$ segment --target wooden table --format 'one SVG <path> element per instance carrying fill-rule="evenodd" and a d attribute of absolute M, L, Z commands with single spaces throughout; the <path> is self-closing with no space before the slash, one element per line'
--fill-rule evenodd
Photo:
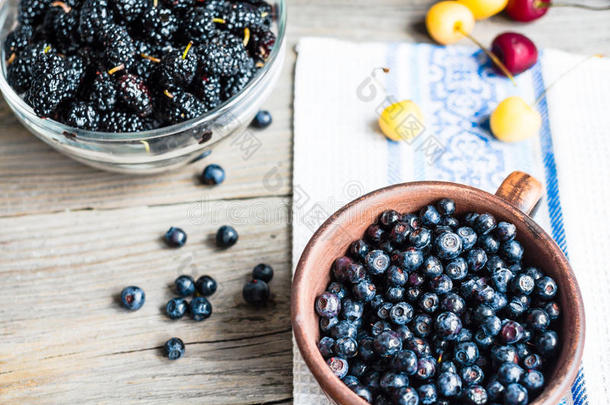
<path fill-rule="evenodd" d="M 280 83 L 265 106 L 273 113 L 274 125 L 259 134 L 263 146 L 247 161 L 227 142 L 204 161 L 175 172 L 147 177 L 133 177 L 96 171 L 64 157 L 30 135 L 18 123 L 3 101 L 0 106 L 0 404 L 138 403 L 281 404 L 292 403 L 292 351 L 289 312 L 290 280 L 290 228 L 288 221 L 291 198 L 292 98 L 294 46 L 300 36 L 323 35 L 359 40 L 389 40 L 428 41 L 421 22 L 430 1 L 386 0 L 289 0 L 289 53 Z M 610 13 L 556 8 L 540 21 L 529 25 L 515 24 L 500 16 L 477 24 L 474 34 L 488 44 L 496 33 L 514 29 L 528 34 L 538 45 L 589 54 L 610 54 Z M 164 303 L 172 296 L 170 284 L 181 273 L 197 275 L 210 274 L 220 282 L 219 290 L 212 298 L 215 314 L 206 322 L 170 321 L 163 314 Z M 267 309 L 255 310 L 242 303 L 241 289 L 252 267 L 259 262 L 269 262 L 276 270 L 272 283 L 273 301 Z M 117 296 L 124 286 L 134 284 L 145 288 L 148 303 L 138 312 L 128 314 L 117 305 Z M 227 182 L 212 189 L 199 185 L 195 178 L 205 163 L 219 163 L 227 169 Z M 241 235 L 237 245 L 226 251 L 216 251 L 209 238 L 223 223 L 233 223 Z M 165 248 L 159 237 L 172 225 L 184 227 L 190 237 L 186 247 L 176 250 Z M 188 344 L 185 358 L 172 363 L 161 355 L 160 346 L 170 337 L 179 336 Z"/>

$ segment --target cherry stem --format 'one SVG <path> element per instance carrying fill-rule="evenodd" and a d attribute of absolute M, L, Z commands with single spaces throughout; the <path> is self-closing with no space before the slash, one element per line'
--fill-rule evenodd
<path fill-rule="evenodd" d="M 215 23 L 225 24 L 227 22 L 224 19 L 220 18 L 214 18 L 211 20 Z"/>
<path fill-rule="evenodd" d="M 562 7 L 566 7 L 579 8 L 594 11 L 603 11 L 610 10 L 610 6 L 592 6 L 583 4 L 575 3 L 547 3 L 540 1 L 535 2 L 535 7 L 538 8 Z"/>
<path fill-rule="evenodd" d="M 145 59 L 149 60 L 155 63 L 160 63 L 161 61 L 160 59 L 143 53 L 139 55 Z"/>
<path fill-rule="evenodd" d="M 183 51 L 182 59 L 186 59 L 187 55 L 193 44 L 193 43 L 191 40 L 186 47 L 184 53 Z"/>
<path fill-rule="evenodd" d="M 244 35 L 243 44 L 245 48 L 248 44 L 250 39 L 250 31 L 248 27 L 244 28 Z"/>
<path fill-rule="evenodd" d="M 13 63 L 16 58 L 16 53 L 13 52 L 10 56 L 7 61 L 7 65 L 9 65 Z"/>
<path fill-rule="evenodd" d="M 541 101 L 551 88 L 566 76 L 573 71 L 583 64 L 591 59 L 597 57 L 599 58 L 604 57 L 600 54 L 596 54 L 587 57 L 578 62 L 574 65 L 562 73 L 544 89 L 542 93 L 539 95 L 534 103 L 534 106 L 538 104 Z"/>
<path fill-rule="evenodd" d="M 125 65 L 124 64 L 120 64 L 122 65 L 119 65 L 110 69 L 108 72 L 109 75 L 112 75 L 117 72 L 125 69 Z"/>
<path fill-rule="evenodd" d="M 62 8 L 65 13 L 70 13 L 71 9 L 72 8 L 65 3 L 61 1 L 56 1 L 52 3 L 51 4 L 52 7 L 56 7 L 57 6 Z"/>
<path fill-rule="evenodd" d="M 385 87 L 377 78 L 376 74 L 381 71 L 382 73 L 387 74 L 390 72 L 390 68 L 386 67 L 378 67 L 374 69 L 373 70 L 371 76 L 374 81 L 376 82 L 379 87 L 383 89 L 386 94 L 387 92 L 387 91 Z"/>
<path fill-rule="evenodd" d="M 493 63 L 497 65 L 501 70 L 511 81 L 516 88 L 517 86 L 514 77 L 498 57 L 481 44 L 481 43 L 468 33 L 461 29 L 459 25 L 455 29 L 463 35 L 465 36 L 478 46 L 479 48 L 485 52 L 487 56 L 491 59 Z"/>
<path fill-rule="evenodd" d="M 164 95 L 171 99 L 175 98 L 174 97 L 173 93 L 172 95 L 167 89 L 163 91 Z"/>

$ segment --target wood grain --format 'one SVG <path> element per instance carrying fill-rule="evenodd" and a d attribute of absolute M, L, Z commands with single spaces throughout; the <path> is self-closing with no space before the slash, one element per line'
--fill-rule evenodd
<path fill-rule="evenodd" d="M 0 101 L 0 236 L 0 376 L 0 404 L 122 403 L 291 404 L 291 349 L 288 301 L 290 278 L 289 250 L 290 226 L 286 217 L 291 191 L 293 69 L 296 55 L 293 49 L 301 35 L 330 36 L 354 40 L 429 41 L 421 22 L 430 0 L 289 0 L 288 56 L 279 84 L 265 105 L 273 113 L 274 123 L 269 129 L 256 134 L 264 145 L 247 161 L 227 142 L 206 159 L 176 172 L 140 178 L 102 172 L 71 161 L 28 134 L 18 123 L 4 102 Z M 483 43 L 489 43 L 497 33 L 511 29 L 527 34 L 539 47 L 554 47 L 585 54 L 610 54 L 608 13 L 554 7 L 543 19 L 531 24 L 516 24 L 501 16 L 477 23 L 474 33 Z M 183 271 L 196 275 L 211 274 L 222 283 L 219 292 L 213 298 L 214 316 L 201 324 L 186 320 L 171 322 L 162 315 L 161 306 L 172 296 L 168 284 Z M 261 260 L 273 264 L 277 274 L 272 284 L 274 304 L 258 312 L 241 304 L 240 291 L 249 269 Z M 138 313 L 125 313 L 116 306 L 116 295 L 126 284 L 138 284 L 147 290 L 147 304 Z M 241 240 L 229 251 L 217 252 L 208 242 L 209 235 L 222 221 L 236 223 Z M 227 181 L 212 189 L 199 185 L 196 176 L 207 162 L 221 163 L 227 171 Z M 189 243 L 181 250 L 167 250 L 158 239 L 169 225 L 183 226 L 189 234 Z M 188 343 L 187 356 L 176 362 L 165 361 L 158 351 L 161 344 L 174 334 Z"/>

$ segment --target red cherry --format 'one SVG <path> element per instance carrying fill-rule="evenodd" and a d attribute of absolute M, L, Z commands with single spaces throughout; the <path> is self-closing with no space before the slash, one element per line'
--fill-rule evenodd
<path fill-rule="evenodd" d="M 528 69 L 536 63 L 538 56 L 537 48 L 531 40 L 525 36 L 521 34 L 513 32 L 508 32 L 498 35 L 493 41 L 491 47 L 491 52 L 497 56 L 507 68 L 511 74 L 516 75 Z M 504 74 L 501 70 L 496 68 L 499 74 Z"/>
<path fill-rule="evenodd" d="M 532 21 L 541 17 L 546 14 L 551 4 L 551 0 L 509 0 L 509 1 L 505 9 L 506 13 L 513 19 L 517 21 L 526 22 Z"/>

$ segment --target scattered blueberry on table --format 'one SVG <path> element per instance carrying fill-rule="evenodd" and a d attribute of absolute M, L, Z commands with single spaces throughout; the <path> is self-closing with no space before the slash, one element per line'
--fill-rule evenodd
<path fill-rule="evenodd" d="M 178 298 L 173 298 L 169 300 L 166 306 L 166 312 L 169 318 L 174 320 L 179 319 L 183 317 L 187 311 L 189 304 L 185 299 L 181 297 L 176 297 Z"/>
<path fill-rule="evenodd" d="M 518 241 L 515 225 L 495 218 L 489 213 L 456 214 L 455 201 L 445 198 L 432 205 L 425 206 L 416 214 L 401 214 L 393 210 L 386 210 L 367 228 L 363 237 L 350 245 L 346 255 L 335 259 L 331 269 L 331 280 L 326 290 L 316 298 L 314 308 L 319 317 L 320 338 L 318 347 L 332 372 L 360 397 L 373 404 L 525 405 L 535 400 L 545 385 L 545 378 L 552 369 L 560 344 L 558 327 L 562 312 L 556 298 L 559 293 L 557 283 L 543 271 L 524 262 L 524 248 Z M 266 291 L 255 279 L 247 288 Z"/>
<path fill-rule="evenodd" d="M 180 275 L 175 281 L 175 285 L 176 291 L 179 295 L 183 297 L 192 296 L 195 292 L 196 288 L 194 278 L 188 275 Z"/>
<path fill-rule="evenodd" d="M 252 273 L 252 278 L 264 281 L 264 282 L 268 283 L 272 280 L 273 276 L 273 268 L 269 265 L 264 263 L 260 263 L 253 268 Z"/>
<path fill-rule="evenodd" d="M 8 36 L 5 48 L 7 63 L 7 80 L 40 117 L 51 118 L 79 128 L 109 132 L 130 132 L 155 129 L 201 116 L 240 92 L 266 64 L 276 40 L 271 28 L 274 16 L 272 6 L 264 1 L 249 2 L 201 1 L 86 0 L 78 1 L 22 0 L 19 7 L 17 27 Z"/>
<path fill-rule="evenodd" d="M 143 290 L 139 287 L 135 286 L 130 286 L 123 289 L 121 295 L 121 301 L 123 306 L 129 310 L 134 311 L 138 310 L 144 305 L 145 301 L 145 294 Z"/>
<path fill-rule="evenodd" d="M 204 297 L 196 297 L 191 300 L 189 308 L 192 319 L 196 321 L 202 321 L 210 317 L 212 313 L 212 306 L 210 302 Z"/>
<path fill-rule="evenodd" d="M 232 226 L 228 225 L 223 225 L 217 230 L 216 237 L 216 243 L 217 247 L 222 248 L 228 248 L 232 246 L 237 242 L 238 238 L 238 234 L 236 230 Z"/>
<path fill-rule="evenodd" d="M 252 122 L 251 121 L 251 126 L 257 129 L 264 129 L 271 125 L 272 121 L 272 116 L 269 111 L 265 110 L 260 110 L 255 116 Z"/>
<path fill-rule="evenodd" d="M 215 164 L 211 164 L 206 166 L 203 171 L 201 177 L 201 182 L 206 185 L 217 185 L 221 183 L 225 180 L 225 172 L 223 168 L 219 165 Z"/>
<path fill-rule="evenodd" d="M 216 292 L 217 288 L 217 283 L 211 276 L 205 275 L 197 279 L 196 284 L 196 290 L 200 295 L 204 297 L 208 297 L 212 295 Z"/>
<path fill-rule="evenodd" d="M 187 240 L 187 234 L 180 228 L 171 226 L 165 235 L 164 239 L 168 246 L 178 248 L 184 246 Z"/>
<path fill-rule="evenodd" d="M 165 342 L 164 347 L 164 351 L 167 357 L 171 360 L 176 360 L 180 358 L 184 355 L 185 351 L 185 346 L 183 342 L 180 338 L 174 337 Z"/>
<path fill-rule="evenodd" d="M 259 306 L 264 305 L 268 301 L 270 294 L 270 290 L 268 285 L 265 281 L 254 279 L 244 285 L 242 293 L 244 299 L 247 303 L 255 306 Z"/>

